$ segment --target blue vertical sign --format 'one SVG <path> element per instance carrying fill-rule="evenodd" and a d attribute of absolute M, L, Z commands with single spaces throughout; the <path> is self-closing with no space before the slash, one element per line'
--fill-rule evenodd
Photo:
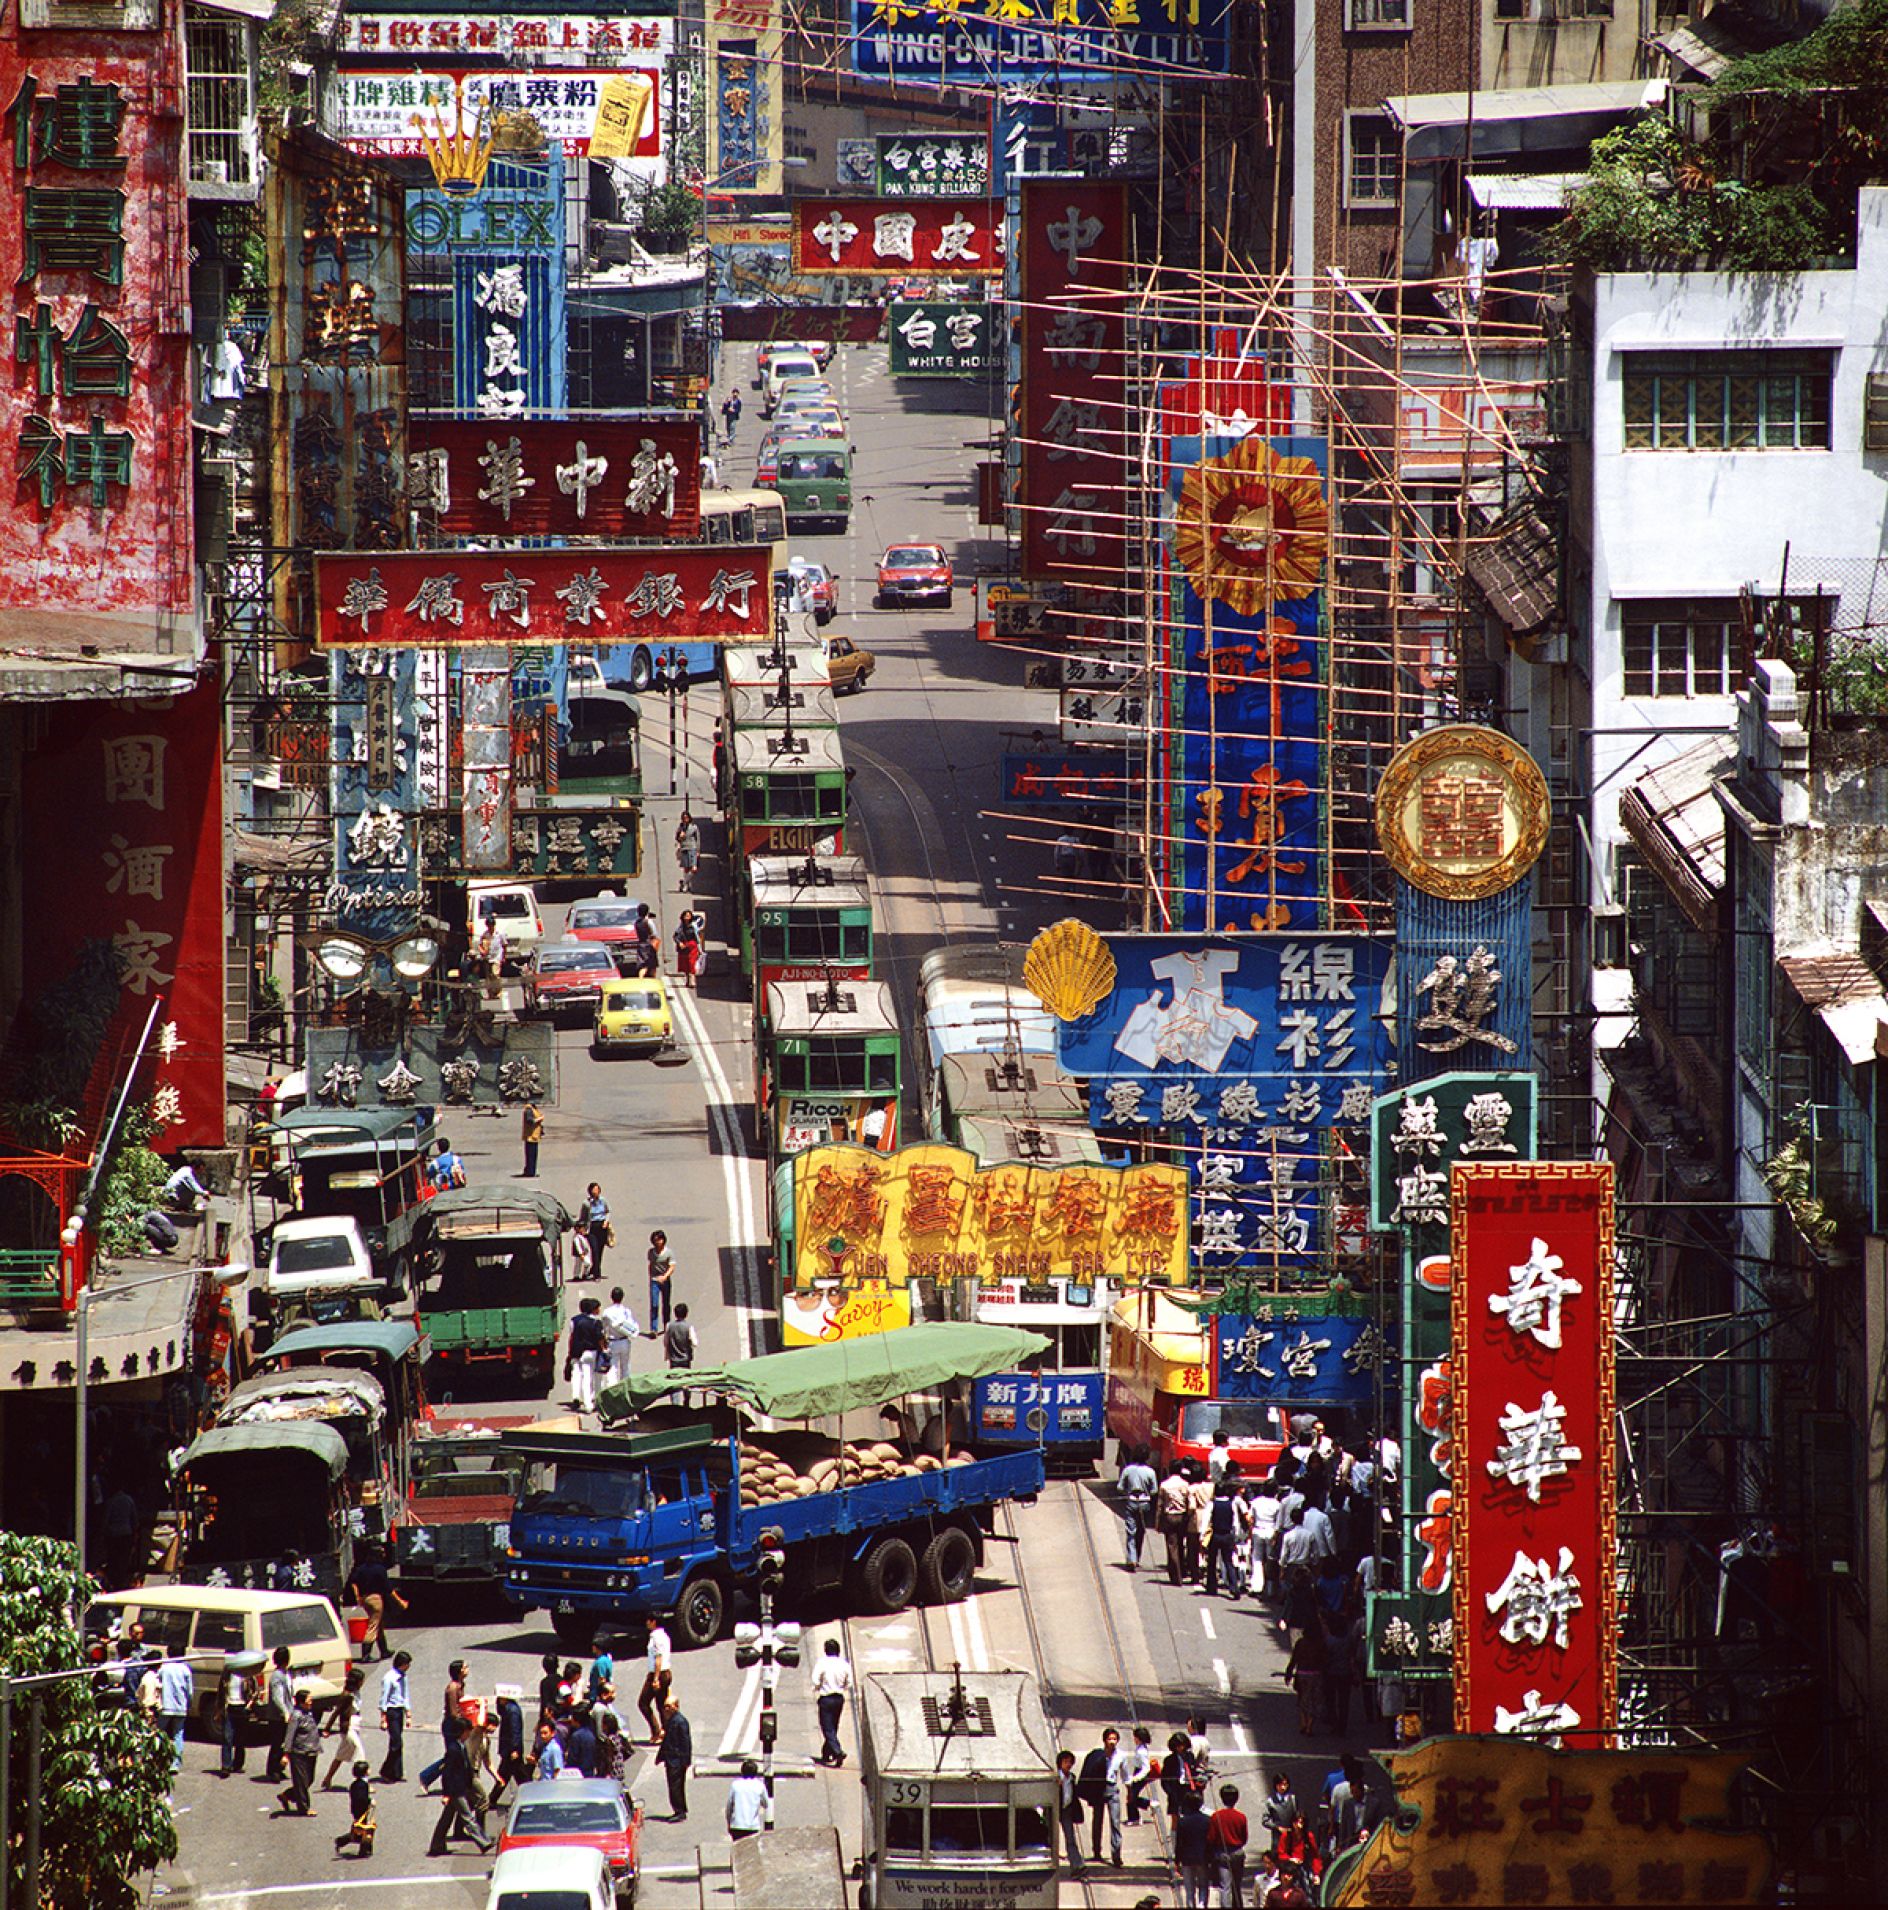
<path fill-rule="evenodd" d="M 1406 1084 L 1464 1070 L 1531 1070 L 1530 883 L 1524 880 L 1492 896 L 1470 901 L 1445 900 L 1427 893 L 1400 877 L 1396 878 L 1395 920 L 1402 979 L 1398 997 L 1398 1054 L 1400 1079 Z"/>
<path fill-rule="evenodd" d="M 323 912 L 335 925 L 371 941 L 389 940 L 409 928 L 421 902 L 415 824 L 419 807 L 416 652 L 409 649 L 334 651 L 330 657 L 332 709 L 330 797 L 335 837 L 335 875 Z"/>
<path fill-rule="evenodd" d="M 1324 741 L 1328 695 L 1328 645 L 1322 629 L 1323 581 L 1328 528 L 1324 440 L 1177 436 L 1171 441 L 1172 537 L 1185 647 L 1180 727 L 1186 760 L 1181 781 L 1182 927 L 1221 932 L 1314 928 L 1326 919 L 1329 874 L 1324 848 Z"/>

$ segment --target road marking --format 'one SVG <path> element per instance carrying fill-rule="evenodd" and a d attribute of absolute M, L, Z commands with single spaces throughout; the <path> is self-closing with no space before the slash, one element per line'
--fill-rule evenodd
<path fill-rule="evenodd" d="M 762 1667 L 757 1664 L 748 1669 L 743 1687 L 716 1753 L 717 1758 L 724 1760 L 741 1755 L 748 1749 L 750 1739 L 758 1736 L 758 1716 L 762 1699 L 761 1683 Z"/>
<path fill-rule="evenodd" d="M 1210 1611 L 1203 1604 L 1198 1610 L 1205 1635 L 1209 1640 L 1216 1640 L 1217 1635 L 1215 1625 Z"/>
<path fill-rule="evenodd" d="M 986 1671 L 992 1669 L 989 1650 L 983 1627 L 980 1606 L 973 1595 L 963 1602 L 962 1609 L 965 1615 L 965 1627 L 972 1643 L 972 1664 L 977 1670 Z"/>
<path fill-rule="evenodd" d="M 754 1248 L 758 1245 L 752 1189 L 746 1169 L 747 1159 L 735 1113 L 735 1098 L 690 992 L 677 987 L 670 995 L 673 1014 L 684 1029 L 693 1060 L 704 1084 L 709 1120 L 718 1132 L 725 1195 L 740 1303 L 736 1308 L 750 1355 L 765 1351 L 765 1326 L 772 1314 L 760 1304 L 760 1283 Z"/>
<path fill-rule="evenodd" d="M 1220 1693 L 1227 1696 L 1231 1695 L 1231 1683 L 1229 1669 L 1225 1661 L 1217 1658 L 1212 1661 L 1214 1674 Z"/>
<path fill-rule="evenodd" d="M 324 1895 L 342 1891 L 401 1889 L 455 1885 L 462 1889 L 469 1882 L 478 1880 L 465 1874 L 433 1873 L 417 1876 L 343 1880 L 311 1880 L 307 1882 L 256 1886 L 238 1891 L 195 1897 L 193 1902 L 207 1910 L 209 1906 L 243 1906 L 257 1899 L 307 1893 Z"/>
<path fill-rule="evenodd" d="M 1243 1755 L 1251 1755 L 1251 1748 L 1245 1728 L 1241 1720 L 1234 1718 L 1231 1724 L 1232 1735 L 1238 1752 Z"/>

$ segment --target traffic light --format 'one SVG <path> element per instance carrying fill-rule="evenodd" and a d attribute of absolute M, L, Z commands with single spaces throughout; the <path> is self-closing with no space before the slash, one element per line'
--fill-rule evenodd
<path fill-rule="evenodd" d="M 783 1589 L 785 1573 L 785 1555 L 783 1550 L 771 1547 L 761 1553 L 758 1565 L 758 1585 L 762 1597 L 776 1597 Z"/>
<path fill-rule="evenodd" d="M 803 1628 L 798 1623 L 786 1622 L 772 1628 L 775 1644 L 774 1657 L 777 1664 L 791 1667 L 799 1664 L 801 1656 L 800 1643 Z"/>
<path fill-rule="evenodd" d="M 762 1654 L 761 1648 L 762 1632 L 760 1625 L 749 1622 L 741 1622 L 734 1627 L 734 1636 L 736 1645 L 735 1658 L 737 1667 L 747 1669 L 760 1662 Z"/>

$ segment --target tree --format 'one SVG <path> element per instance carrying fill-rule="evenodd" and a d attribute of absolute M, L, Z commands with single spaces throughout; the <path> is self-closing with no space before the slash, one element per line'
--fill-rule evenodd
<path fill-rule="evenodd" d="M 684 250 L 700 232 L 702 216 L 702 200 L 685 186 L 671 184 L 654 188 L 643 201 L 640 226 L 641 241 L 651 252 L 671 252 Z"/>
<path fill-rule="evenodd" d="M 175 1858 L 178 1846 L 170 1805 L 170 1741 L 134 1712 L 100 1704 L 99 1679 L 68 1677 L 13 1692 L 9 1803 L 13 1845 L 3 1855 L 10 1868 L 11 1901 L 25 1904 L 23 1831 L 35 1802 L 28 1787 L 27 1725 L 31 1691 L 42 1713 L 40 1810 L 43 1904 L 59 1910 L 133 1910 L 145 1900 L 137 1876 Z M 97 1585 L 77 1569 L 76 1548 L 67 1542 L 0 1532 L 0 1669 L 15 1679 L 78 1670 L 85 1662 L 82 1639 L 69 1614 L 87 1604 Z"/>

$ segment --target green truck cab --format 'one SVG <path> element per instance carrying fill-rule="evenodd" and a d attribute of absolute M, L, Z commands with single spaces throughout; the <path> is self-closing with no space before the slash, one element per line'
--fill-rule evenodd
<path fill-rule="evenodd" d="M 826 529 L 843 532 L 849 525 L 852 496 L 852 447 L 836 440 L 817 438 L 792 438 L 781 441 L 777 454 L 777 475 L 772 487 L 784 500 L 787 527 L 791 531 Z"/>
<path fill-rule="evenodd" d="M 550 1194 L 503 1185 L 472 1185 L 442 1193 L 425 1203 L 415 1223 L 413 1254 L 419 1308 L 441 1375 L 468 1375 L 503 1366 L 522 1386 L 547 1395 L 555 1382 L 555 1345 L 559 1333 L 558 1276 L 562 1240 L 572 1223 L 568 1211 Z"/>

